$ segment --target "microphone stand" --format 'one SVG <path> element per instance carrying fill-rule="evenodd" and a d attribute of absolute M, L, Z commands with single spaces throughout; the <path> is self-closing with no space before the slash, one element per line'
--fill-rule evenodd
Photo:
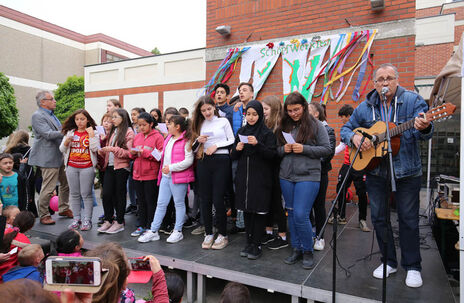
<path fill-rule="evenodd" d="M 390 195 L 386 195 L 385 200 L 385 207 L 386 211 L 385 216 L 385 227 L 383 231 L 383 248 L 384 252 L 383 269 L 382 294 L 382 302 L 385 303 L 386 301 L 386 294 L 387 282 L 386 278 L 388 257 L 388 235 L 392 232 L 390 216 Z M 395 195 L 396 191 L 396 184 L 393 165 L 393 159 L 391 142 L 390 133 L 389 121 L 386 121 L 386 132 L 387 150 L 388 156 L 387 166 L 387 171 L 386 194 L 391 190 L 391 194 Z M 387 98 L 385 94 L 382 94 L 382 105 L 387 117 Z M 383 147 L 384 152 L 386 147 Z"/>
<path fill-rule="evenodd" d="M 332 235 L 333 243 L 333 254 L 332 277 L 332 302 L 335 303 L 336 301 L 336 272 L 337 256 L 336 252 L 337 248 L 337 242 L 338 212 L 338 207 L 336 207 L 336 204 L 340 195 L 344 188 L 347 179 L 352 169 L 353 164 L 355 161 L 360 151 L 362 145 L 367 137 L 365 133 L 361 133 L 363 136 L 354 156 L 353 160 L 350 165 L 345 175 L 342 183 L 338 192 L 336 196 L 332 202 L 331 207 L 329 211 L 323 226 L 321 230 L 316 239 L 320 240 L 324 232 L 331 214 L 333 213 L 333 231 Z M 346 199 L 346 191 L 345 196 L 343 199 Z"/>

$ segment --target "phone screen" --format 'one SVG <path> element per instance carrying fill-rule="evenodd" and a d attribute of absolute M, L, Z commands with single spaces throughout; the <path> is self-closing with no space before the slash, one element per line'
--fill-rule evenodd
<path fill-rule="evenodd" d="M 130 259 L 132 270 L 137 271 L 141 271 L 141 270 L 145 271 L 149 271 L 151 270 L 149 261 L 143 261 L 143 259 Z"/>
<path fill-rule="evenodd" d="M 52 279 L 53 283 L 62 284 L 71 284 L 86 285 L 90 285 L 94 284 L 94 261 L 89 260 L 75 261 L 60 260 L 60 261 L 54 260 L 50 263 L 52 264 Z"/>

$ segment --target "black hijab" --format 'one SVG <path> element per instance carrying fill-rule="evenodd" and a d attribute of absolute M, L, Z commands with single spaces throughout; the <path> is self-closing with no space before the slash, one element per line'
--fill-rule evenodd
<path fill-rule="evenodd" d="M 264 116 L 262 104 L 258 101 L 256 100 L 252 100 L 247 104 L 245 112 L 247 112 L 249 108 L 253 108 L 257 113 L 259 117 L 258 121 L 253 125 L 247 124 L 238 130 L 239 135 L 251 136 L 255 136 L 258 140 L 259 142 L 259 139 L 265 132 L 267 128 L 265 125 L 264 120 Z"/>

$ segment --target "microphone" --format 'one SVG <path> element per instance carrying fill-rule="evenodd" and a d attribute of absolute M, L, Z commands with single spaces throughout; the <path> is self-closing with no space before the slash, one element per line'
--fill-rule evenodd
<path fill-rule="evenodd" d="M 383 96 L 387 95 L 385 94 L 389 92 L 389 88 L 387 87 L 383 87 L 381 91 L 382 96 Z"/>
<path fill-rule="evenodd" d="M 368 139 L 374 144 L 376 144 L 378 138 L 376 137 L 378 136 L 372 135 L 371 135 L 361 130 L 357 130 L 357 132 L 359 132 L 362 136 L 367 138 Z"/>

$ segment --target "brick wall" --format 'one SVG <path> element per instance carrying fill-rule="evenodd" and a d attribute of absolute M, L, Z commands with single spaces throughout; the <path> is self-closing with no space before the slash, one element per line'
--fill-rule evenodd
<path fill-rule="evenodd" d="M 428 8 L 422 9 L 416 11 L 416 18 L 422 18 L 426 17 L 435 16 L 439 15 L 442 7 L 440 4 L 440 6 Z"/>
<path fill-rule="evenodd" d="M 416 77 L 422 77 L 429 76 L 433 77 L 439 74 L 441 70 L 446 64 L 450 58 L 453 53 L 453 43 L 448 43 L 444 44 L 441 44 L 422 46 L 416 48 L 416 56 L 415 67 Z"/>
<path fill-rule="evenodd" d="M 449 14 L 454 13 L 456 14 L 455 19 L 456 20 L 463 20 L 464 18 L 464 6 L 462 7 L 458 7 L 454 8 L 444 9 L 443 14 Z"/>

